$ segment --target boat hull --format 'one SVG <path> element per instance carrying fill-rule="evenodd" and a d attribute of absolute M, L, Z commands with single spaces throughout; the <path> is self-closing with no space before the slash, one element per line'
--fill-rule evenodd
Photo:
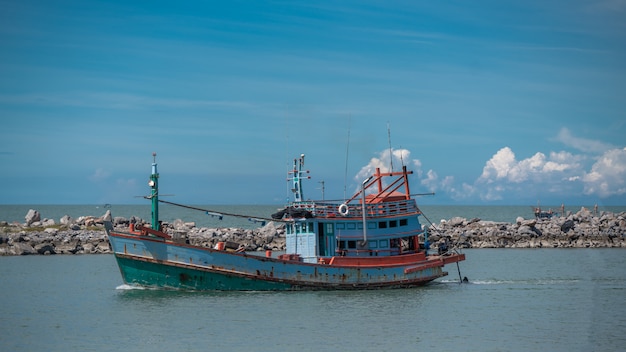
<path fill-rule="evenodd" d="M 377 266 L 375 259 L 350 262 L 339 256 L 336 264 L 332 264 L 333 260 L 323 264 L 313 264 L 247 254 L 223 251 L 174 242 L 158 238 L 114 231 L 107 231 L 118 264 L 124 281 L 127 284 L 171 289 L 200 290 L 312 290 L 397 288 L 419 286 L 446 275 L 443 266 L 447 263 L 460 260 L 454 260 L 437 257 L 423 257 L 418 261 L 410 261 L 413 257 L 407 256 L 402 263 L 381 262 Z"/>

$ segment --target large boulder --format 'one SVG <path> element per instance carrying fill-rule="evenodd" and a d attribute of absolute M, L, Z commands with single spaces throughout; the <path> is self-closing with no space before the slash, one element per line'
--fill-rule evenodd
<path fill-rule="evenodd" d="M 44 219 L 42 222 L 42 226 L 45 227 L 50 227 L 56 225 L 54 219 Z"/>
<path fill-rule="evenodd" d="M 26 242 L 15 242 L 17 243 L 13 243 L 12 250 L 13 254 L 16 255 L 25 255 L 38 254 L 38 253 L 31 245 Z"/>
<path fill-rule="evenodd" d="M 25 218 L 26 222 L 26 226 L 31 226 L 33 223 L 41 221 L 41 217 L 40 213 L 36 210 L 32 209 L 30 209 L 26 215 Z"/>
<path fill-rule="evenodd" d="M 70 225 L 72 223 L 73 219 L 68 215 L 64 215 L 60 220 L 60 224 L 63 225 Z"/>

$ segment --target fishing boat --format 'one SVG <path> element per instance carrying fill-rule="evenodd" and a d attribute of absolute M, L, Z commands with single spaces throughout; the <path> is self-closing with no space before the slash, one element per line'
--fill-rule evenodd
<path fill-rule="evenodd" d="M 304 155 L 296 158 L 288 179 L 292 184 L 293 199 L 280 211 L 272 215 L 271 220 L 285 224 L 285 253 L 279 255 L 251 253 L 229 249 L 228 243 L 220 242 L 213 248 L 192 245 L 182 238 L 164 228 L 159 220 L 159 196 L 156 156 L 153 152 L 152 172 L 149 181 L 152 212 L 150 225 L 130 224 L 129 228 L 114 228 L 111 222 L 105 223 L 106 231 L 124 282 L 130 285 L 171 289 L 196 290 L 343 290 L 413 287 L 423 285 L 448 274 L 442 269 L 447 265 L 465 260 L 465 255 L 455 250 L 447 250 L 429 254 L 428 235 L 419 220 L 421 212 L 410 192 L 408 176 L 413 173 L 403 166 L 401 171 L 382 172 L 378 169 L 360 185 L 360 189 L 350 198 L 342 201 L 318 201 L 304 200 L 302 182 L 310 177 L 304 169 Z"/>

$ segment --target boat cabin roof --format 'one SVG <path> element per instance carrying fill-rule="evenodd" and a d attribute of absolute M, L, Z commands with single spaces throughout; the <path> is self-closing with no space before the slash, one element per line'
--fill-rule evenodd
<path fill-rule="evenodd" d="M 406 200 L 407 198 L 406 194 L 399 192 L 384 192 L 377 194 L 371 194 L 366 196 L 366 204 L 376 204 L 386 202 L 390 202 Z"/>

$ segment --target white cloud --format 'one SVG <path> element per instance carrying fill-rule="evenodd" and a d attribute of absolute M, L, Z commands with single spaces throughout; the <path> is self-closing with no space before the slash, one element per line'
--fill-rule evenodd
<path fill-rule="evenodd" d="M 543 153 L 538 152 L 529 158 L 517 161 L 514 152 L 508 147 L 504 147 L 497 152 L 491 159 L 486 162 L 481 175 L 477 181 L 487 183 L 492 183 L 503 180 L 513 183 L 521 183 L 530 180 L 540 181 L 552 174 L 557 173 L 561 173 L 570 170 L 576 170 L 580 169 L 579 157 L 573 155 L 567 152 L 550 153 L 549 159 Z"/>
<path fill-rule="evenodd" d="M 626 194 L 626 148 L 622 149 L 612 149 L 605 152 L 593 165 L 590 172 L 585 174 L 582 178 L 584 185 L 584 193 L 588 195 L 594 194 L 603 197 Z"/>
<path fill-rule="evenodd" d="M 485 163 L 481 174 L 473 184 L 464 182 L 458 185 L 454 176 L 441 176 L 434 170 L 422 171 L 422 163 L 418 160 L 410 160 L 410 150 L 403 149 L 380 152 L 379 156 L 371 159 L 368 165 L 364 166 L 355 178 L 359 183 L 374 172 L 377 166 L 383 172 L 389 172 L 391 156 L 393 160 L 394 170 L 398 171 L 403 163 L 414 167 L 413 171 L 417 174 L 420 184 L 430 192 L 442 193 L 451 199 L 459 201 L 515 201 L 536 197 L 556 196 L 563 198 L 584 194 L 588 196 L 603 198 L 626 194 L 626 149 L 609 149 L 596 159 L 586 154 L 574 154 L 564 151 L 552 151 L 548 155 L 538 152 L 528 158 L 518 160 L 512 149 L 508 146 L 500 149 Z M 563 136 L 570 134 L 571 140 L 587 150 L 597 150 L 603 143 L 572 137 L 568 130 L 559 134 Z"/>
<path fill-rule="evenodd" d="M 400 171 L 402 166 L 408 163 L 412 164 L 414 168 L 413 171 L 419 175 L 421 175 L 421 162 L 418 160 L 410 160 L 410 151 L 406 149 L 392 149 L 390 154 L 390 150 L 385 150 L 379 153 L 379 156 L 371 159 L 369 163 L 360 170 L 355 177 L 355 179 L 359 184 L 366 178 L 375 173 L 376 168 L 380 168 L 381 173 L 390 172 L 392 164 L 394 171 Z"/>
<path fill-rule="evenodd" d="M 507 192 L 511 197 L 528 196 L 530 188 L 539 192 L 543 191 L 564 192 L 574 186 L 562 183 L 577 180 L 578 176 L 584 172 L 581 166 L 582 157 L 566 152 L 551 152 L 549 157 L 539 151 L 529 158 L 518 161 L 513 151 L 508 147 L 503 147 L 491 159 L 486 162 L 481 175 L 477 180 L 474 186 L 476 192 L 480 194 L 481 199 L 486 201 L 501 200 Z"/>
<path fill-rule="evenodd" d="M 437 173 L 433 170 L 429 170 L 426 174 L 426 178 L 421 180 L 420 183 L 424 186 L 431 192 L 436 192 L 438 189 L 438 182 L 439 182 Z"/>
<path fill-rule="evenodd" d="M 483 172 L 479 179 L 488 183 L 492 182 L 498 179 L 506 178 L 509 172 L 515 164 L 515 155 L 509 147 L 506 147 L 501 149 L 488 161 L 483 169 Z"/>

